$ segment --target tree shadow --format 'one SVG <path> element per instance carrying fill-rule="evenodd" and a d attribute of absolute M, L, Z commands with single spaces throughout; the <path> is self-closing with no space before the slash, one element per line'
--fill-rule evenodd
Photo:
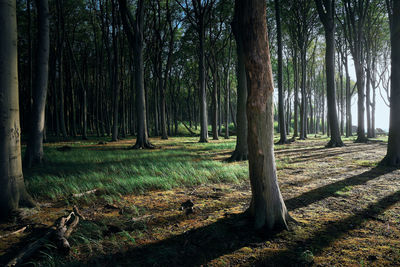
<path fill-rule="evenodd" d="M 317 202 L 335 194 L 338 191 L 348 186 L 352 186 L 364 184 L 369 181 L 378 178 L 378 177 L 389 173 L 394 171 L 394 168 L 387 168 L 378 166 L 360 174 L 317 188 L 306 192 L 297 197 L 285 201 L 286 206 L 289 210 L 293 210 L 310 205 L 311 204 Z"/>
<path fill-rule="evenodd" d="M 299 264 L 303 263 L 299 259 L 300 253 L 306 249 L 310 249 L 314 251 L 314 255 L 318 255 L 325 248 L 344 235 L 352 230 L 359 228 L 367 220 L 373 220 L 391 206 L 400 201 L 400 190 L 381 199 L 375 203 L 371 203 L 367 208 L 357 212 L 355 214 L 338 221 L 332 222 L 327 225 L 321 230 L 314 233 L 313 236 L 305 240 L 299 240 L 295 242 L 283 251 L 265 257 L 257 261 L 254 265 L 257 266 L 271 266 L 271 262 L 274 265 L 281 263 L 287 263 L 289 258 L 293 262 L 290 264 Z"/>
<path fill-rule="evenodd" d="M 233 215 L 219 220 L 209 225 L 193 229 L 181 234 L 159 241 L 136 247 L 122 253 L 110 254 L 91 258 L 86 263 L 89 267 L 94 265 L 101 266 L 123 265 L 136 266 L 200 266 L 223 255 L 229 254 L 243 247 L 266 247 L 266 240 L 276 241 L 277 233 L 271 232 L 254 231 L 249 223 L 244 225 L 237 222 L 243 221 L 243 215 Z M 364 210 L 360 211 L 349 217 L 339 221 L 330 223 L 322 230 L 316 232 L 310 239 L 297 241 L 286 250 L 275 252 L 271 255 L 260 260 L 249 258 L 247 264 L 252 262 L 260 266 L 285 266 L 298 263 L 299 248 L 310 247 L 317 249 L 324 248 L 347 232 L 360 226 L 363 222 L 376 216 L 392 205 L 400 200 L 400 190 L 370 205 Z M 393 169 L 375 168 L 359 175 L 321 187 L 286 201 L 287 206 L 292 210 L 303 207 L 328 197 L 345 186 L 362 184 L 394 170 Z"/>

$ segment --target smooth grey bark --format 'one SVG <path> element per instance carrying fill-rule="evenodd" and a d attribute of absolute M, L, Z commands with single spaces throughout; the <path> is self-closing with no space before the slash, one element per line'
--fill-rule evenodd
<path fill-rule="evenodd" d="M 229 78 L 230 68 L 231 51 L 232 49 L 231 43 L 230 41 L 229 54 L 226 70 L 225 72 L 226 86 L 225 105 L 225 133 L 224 137 L 225 139 L 229 139 L 230 138 L 229 133 L 229 126 L 230 106 L 230 76 Z"/>
<path fill-rule="evenodd" d="M 45 122 L 45 110 L 48 82 L 49 60 L 49 46 L 50 42 L 49 33 L 49 9 L 47 0 L 36 0 L 38 14 L 37 18 L 38 22 L 38 30 L 37 35 L 38 41 L 36 54 L 37 58 L 36 60 L 35 77 L 33 95 L 33 102 L 31 116 L 31 124 L 28 142 L 24 160 L 27 167 L 29 168 L 36 164 L 41 164 L 43 157 L 43 138 Z"/>
<path fill-rule="evenodd" d="M 287 143 L 287 140 L 285 128 L 285 114 L 284 107 L 283 84 L 283 63 L 282 40 L 281 20 L 280 15 L 280 0 L 275 0 L 275 15 L 277 31 L 277 35 L 278 57 L 278 77 L 277 75 L 278 83 L 278 107 L 279 125 L 280 139 L 277 144 L 283 144 Z"/>
<path fill-rule="evenodd" d="M 248 152 L 247 135 L 248 127 L 246 111 L 247 93 L 247 82 L 245 66 L 241 32 L 238 27 L 240 13 L 236 8 L 233 19 L 231 24 L 232 30 L 236 41 L 237 59 L 237 68 L 236 72 L 237 78 L 237 110 L 236 114 L 237 126 L 236 130 L 237 132 L 236 146 L 234 151 L 228 161 L 242 161 L 248 159 Z"/>
<path fill-rule="evenodd" d="M 293 48 L 294 52 L 293 54 L 293 58 L 294 78 L 294 108 L 293 106 L 294 112 L 294 130 L 292 138 L 292 140 L 295 140 L 296 137 L 298 137 L 298 116 L 299 118 L 298 109 L 299 111 L 298 104 L 299 100 L 298 99 L 298 82 L 299 78 L 298 71 L 298 57 L 297 48 Z"/>
<path fill-rule="evenodd" d="M 400 165 L 400 90 L 400 1 L 394 0 L 387 0 L 387 4 L 388 8 L 391 26 L 391 45 L 392 49 L 391 54 L 391 73 L 390 116 L 389 137 L 388 141 L 387 154 L 381 163 L 385 165 L 399 167 Z"/>
<path fill-rule="evenodd" d="M 365 97 L 365 74 L 363 66 L 364 62 L 364 28 L 365 20 L 370 2 L 370 0 L 345 0 L 344 3 L 346 20 L 345 21 L 345 32 L 353 59 L 356 73 L 357 82 L 358 104 L 358 125 L 356 142 L 367 142 L 368 140 L 365 134 L 365 127 L 364 123 L 365 109 L 364 103 Z"/>
<path fill-rule="evenodd" d="M 154 148 L 154 146 L 149 142 L 147 126 L 146 105 L 144 82 L 143 46 L 144 46 L 143 30 L 144 22 L 144 0 L 139 0 L 137 4 L 136 17 L 134 20 L 127 7 L 126 0 L 119 0 L 121 17 L 128 40 L 134 52 L 133 59 L 134 57 L 135 75 L 136 98 L 137 130 L 137 137 L 135 145 L 131 148 L 136 149 Z"/>
<path fill-rule="evenodd" d="M 325 32 L 326 46 L 325 62 L 326 64 L 327 92 L 327 99 L 328 117 L 330 129 L 330 140 L 326 147 L 339 147 L 343 146 L 340 133 L 338 119 L 336 109 L 335 75 L 335 40 L 334 36 L 335 32 L 335 0 L 325 0 L 323 3 L 322 0 L 315 0 L 320 19 L 324 27 Z"/>
<path fill-rule="evenodd" d="M 255 229 L 266 228 L 267 230 L 276 229 L 282 229 L 287 228 L 287 223 L 289 215 L 278 186 L 274 154 L 273 141 L 274 134 L 273 123 L 273 86 L 272 69 L 270 59 L 266 20 L 266 3 L 262 0 L 235 0 L 235 9 L 239 14 L 239 28 L 243 37 L 242 41 L 248 88 L 247 112 L 248 124 L 249 168 L 252 196 L 251 202 L 248 212 L 254 222 Z"/>
<path fill-rule="evenodd" d="M 13 212 L 21 205 L 34 205 L 33 201 L 26 190 L 22 171 L 21 152 L 21 135 L 19 115 L 18 87 L 17 38 L 16 5 L 16 1 L 4 0 L 0 0 L 0 27 L 2 30 L 0 37 L 0 112 L 1 116 L 0 121 L 0 220 L 6 220 L 11 218 Z"/>

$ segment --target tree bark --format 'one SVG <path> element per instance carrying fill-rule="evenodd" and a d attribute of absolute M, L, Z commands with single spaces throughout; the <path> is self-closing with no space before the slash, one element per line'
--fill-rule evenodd
<path fill-rule="evenodd" d="M 234 151 L 228 161 L 242 161 L 248 159 L 248 151 L 247 136 L 248 126 L 246 113 L 247 91 L 247 83 L 245 65 L 244 60 L 244 55 L 242 41 L 242 34 L 238 27 L 239 19 L 240 12 L 235 9 L 234 17 L 231 25 L 234 36 L 236 41 L 237 57 L 237 109 L 236 115 L 237 125 L 237 133 L 236 146 Z"/>
<path fill-rule="evenodd" d="M 280 0 L 275 0 L 275 13 L 276 19 L 277 35 L 278 57 L 278 109 L 279 123 L 280 139 L 277 144 L 283 144 L 287 143 L 287 140 L 285 128 L 285 114 L 284 107 L 283 84 L 283 66 L 282 43 L 282 37 L 280 11 Z"/>
<path fill-rule="evenodd" d="M 48 83 L 49 45 L 50 42 L 49 37 L 49 9 L 47 0 L 36 0 L 38 13 L 38 34 L 37 36 L 38 40 L 36 56 L 37 54 L 37 63 L 35 79 L 34 98 L 31 116 L 31 121 L 30 134 L 25 155 L 25 162 L 27 167 L 29 168 L 36 164 L 41 164 L 43 157 L 43 137 L 45 121 L 45 113 L 47 90 Z"/>
<path fill-rule="evenodd" d="M 327 98 L 328 118 L 330 129 L 330 140 L 326 147 L 339 147 L 343 146 L 340 133 L 336 108 L 335 76 L 335 41 L 334 37 L 335 31 L 335 4 L 334 0 L 327 0 L 323 2 L 320 0 L 315 0 L 320 19 L 324 25 L 326 44 L 326 52 L 325 57 L 326 67 L 327 89 Z"/>
<path fill-rule="evenodd" d="M 394 13 L 390 14 L 391 22 L 391 45 L 392 49 L 391 56 L 391 60 L 392 64 L 391 69 L 391 79 L 390 112 L 390 119 L 389 136 L 387 153 L 381 164 L 398 167 L 400 166 L 400 93 L 400 1 L 393 0 L 391 4 L 393 8 L 388 8 Z"/>
<path fill-rule="evenodd" d="M 137 125 L 137 137 L 135 145 L 131 148 L 136 149 L 154 148 L 154 146 L 149 142 L 148 137 L 146 107 L 144 83 L 143 46 L 144 7 L 144 0 L 139 0 L 137 5 L 136 14 L 136 19 L 134 20 L 128 10 L 126 0 L 119 0 L 121 16 L 128 39 L 134 51 L 135 80 L 136 94 L 136 103 Z"/>
<path fill-rule="evenodd" d="M 265 228 L 269 230 L 287 228 L 287 223 L 289 216 L 278 186 L 274 154 L 273 141 L 274 134 L 273 123 L 273 82 L 267 33 L 266 16 L 266 3 L 262 0 L 236 0 L 235 5 L 235 9 L 239 12 L 243 12 L 239 20 L 240 29 L 243 37 L 242 41 L 248 86 L 247 114 L 248 124 L 249 166 L 250 177 L 252 192 L 252 200 L 248 211 L 250 215 L 254 220 L 254 226 L 256 229 Z"/>
<path fill-rule="evenodd" d="M 0 112 L 1 116 L 0 123 L 0 220 L 9 219 L 12 214 L 19 206 L 24 204 L 33 205 L 33 201 L 26 190 L 22 171 L 21 152 L 21 141 L 20 143 L 21 134 L 19 116 L 18 86 L 17 43 L 16 1 L 0 0 L 0 27 L 2 30 L 0 37 Z"/>
<path fill-rule="evenodd" d="M 111 0 L 112 8 L 112 33 L 113 55 L 112 77 L 110 77 L 112 81 L 113 99 L 113 116 L 112 137 L 112 141 L 118 141 L 119 119 L 119 105 L 120 91 L 120 87 L 118 83 L 119 76 L 118 75 L 118 38 L 116 33 L 117 25 L 116 3 L 114 2 L 117 0 Z"/>

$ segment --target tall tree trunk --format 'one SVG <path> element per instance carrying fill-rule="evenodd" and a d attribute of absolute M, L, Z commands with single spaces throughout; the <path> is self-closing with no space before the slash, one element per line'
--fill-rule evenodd
<path fill-rule="evenodd" d="M 48 81 L 49 59 L 49 15 L 48 0 L 36 0 L 38 13 L 38 48 L 36 53 L 37 57 L 37 63 L 35 79 L 34 96 L 34 100 L 31 115 L 31 121 L 30 134 L 25 155 L 25 163 L 28 168 L 32 167 L 32 165 L 41 163 L 43 158 L 43 137 L 45 122 L 45 114 L 46 100 Z"/>
<path fill-rule="evenodd" d="M 208 142 L 208 130 L 207 107 L 206 91 L 205 82 L 205 50 L 204 46 L 205 36 L 205 32 L 204 17 L 202 16 L 199 21 L 200 22 L 198 35 L 199 33 L 199 87 L 200 93 L 199 91 L 200 101 L 200 142 Z"/>
<path fill-rule="evenodd" d="M 391 81 L 390 110 L 390 118 L 389 135 L 387 153 L 382 163 L 386 165 L 399 167 L 400 165 L 400 92 L 400 1 L 392 0 L 392 8 L 388 8 L 394 13 L 390 14 L 391 22 L 391 45 L 392 49 L 391 54 Z"/>
<path fill-rule="evenodd" d="M 294 108 L 294 130 L 292 138 L 292 140 L 295 140 L 296 137 L 298 137 L 298 103 L 298 82 L 299 78 L 298 71 L 298 58 L 297 49 L 298 48 L 294 47 L 293 65 L 294 71 Z"/>
<path fill-rule="evenodd" d="M 148 137 L 146 104 L 144 84 L 143 45 L 143 43 L 144 9 L 144 0 L 139 0 L 137 4 L 136 15 L 136 19 L 134 20 L 128 10 L 126 0 L 119 0 L 121 16 L 128 39 L 134 51 L 135 80 L 136 94 L 136 103 L 137 125 L 137 137 L 135 145 L 131 148 L 136 149 L 154 148 L 154 146 L 149 142 Z"/>
<path fill-rule="evenodd" d="M 343 146 L 340 133 L 336 108 L 335 76 L 335 41 L 334 37 L 335 29 L 335 0 L 325 0 L 323 3 L 322 0 L 315 0 L 319 15 L 320 18 L 324 26 L 326 43 L 326 52 L 325 57 L 326 67 L 327 89 L 327 96 L 328 118 L 329 125 L 330 131 L 330 140 L 326 147 L 339 147 Z"/>
<path fill-rule="evenodd" d="M 262 0 L 235 0 L 235 12 L 244 12 L 239 17 L 239 28 L 243 37 L 242 41 L 248 85 L 247 116 L 248 120 L 249 169 L 252 194 L 252 200 L 248 211 L 250 215 L 254 220 L 254 226 L 256 229 L 265 228 L 269 230 L 287 228 L 287 223 L 289 216 L 278 186 L 273 144 L 274 137 L 273 116 L 273 83 L 266 24 L 266 3 Z"/>
<path fill-rule="evenodd" d="M 236 146 L 234 151 L 228 161 L 240 161 L 247 160 L 248 156 L 248 148 L 247 139 L 248 125 L 246 111 L 247 93 L 247 83 L 243 49 L 242 40 L 242 33 L 238 27 L 240 13 L 235 9 L 234 17 L 231 25 L 234 36 L 236 41 L 237 57 L 238 57 L 237 62 L 237 110 L 236 114 L 237 126 L 237 133 Z"/>
<path fill-rule="evenodd" d="M 2 32 L 0 36 L 0 112 L 1 116 L 0 125 L 0 220 L 10 219 L 9 218 L 14 210 L 18 209 L 19 204 L 34 204 L 26 190 L 22 171 L 21 154 L 21 144 L 20 140 L 21 134 L 19 116 L 18 89 L 17 42 L 16 1 L 0 0 L 0 16 L 1 20 L 0 25 Z"/>
<path fill-rule="evenodd" d="M 287 143 L 287 140 L 285 128 L 285 114 L 284 107 L 283 84 L 283 66 L 282 43 L 282 37 L 280 11 L 280 0 L 275 0 L 275 13 L 276 19 L 277 35 L 278 57 L 278 107 L 279 125 L 280 139 L 277 144 L 283 144 Z"/>
<path fill-rule="evenodd" d="M 306 47 L 301 48 L 301 56 L 300 54 L 301 60 L 301 97 L 300 118 L 300 139 L 304 141 L 307 137 L 307 126 L 306 121 L 307 117 L 306 110 L 306 70 L 307 66 L 306 51 Z"/>
<path fill-rule="evenodd" d="M 112 0 L 112 31 L 113 53 L 113 58 L 112 75 L 111 80 L 112 78 L 113 100 L 113 116 L 112 137 L 112 141 L 118 141 L 119 118 L 119 109 L 120 87 L 118 81 L 119 77 L 118 72 L 118 39 L 116 31 L 117 27 L 117 22 L 116 5 L 115 0 Z"/>

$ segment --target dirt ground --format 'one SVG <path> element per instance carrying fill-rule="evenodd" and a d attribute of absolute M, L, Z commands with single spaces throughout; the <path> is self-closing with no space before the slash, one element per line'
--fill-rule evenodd
<path fill-rule="evenodd" d="M 400 266 L 400 170 L 377 167 L 378 163 L 386 153 L 386 144 L 379 142 L 364 144 L 346 143 L 346 147 L 329 149 L 324 148 L 325 141 L 315 140 L 290 144 L 276 151 L 279 184 L 290 214 L 298 223 L 290 225 L 290 230 L 276 233 L 255 232 L 240 214 L 247 209 L 251 194 L 248 182 L 241 184 L 215 184 L 189 188 L 178 188 L 166 191 L 152 191 L 142 195 L 123 196 L 122 200 L 111 205 L 101 201 L 79 203 L 81 211 L 87 220 L 79 224 L 78 229 L 71 237 L 72 250 L 68 256 L 53 251 L 55 247 L 47 246 L 29 261 L 37 265 L 138 266 L 305 266 Z M 57 218 L 71 209 L 72 204 L 58 203 L 41 203 L 40 212 L 30 213 L 29 209 L 16 224 L 0 224 L 0 236 L 27 225 L 32 225 L 25 232 L 0 239 L 0 265 L 8 260 L 25 245 L 44 233 L 45 229 Z M 231 151 L 220 150 L 206 154 L 216 160 L 225 160 Z M 244 163 L 225 163 L 230 164 L 248 164 Z M 188 207 L 193 203 L 193 208 Z"/>

